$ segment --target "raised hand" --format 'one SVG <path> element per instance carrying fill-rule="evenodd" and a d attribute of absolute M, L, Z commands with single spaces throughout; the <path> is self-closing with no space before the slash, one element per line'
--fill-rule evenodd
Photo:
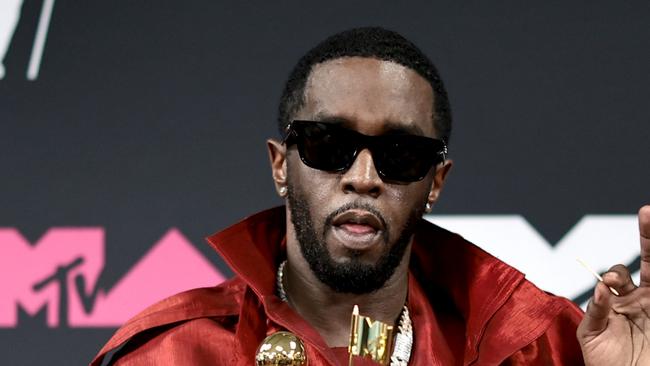
<path fill-rule="evenodd" d="M 578 328 L 577 335 L 583 354 L 586 365 L 595 366 L 626 365 L 650 365 L 650 205 L 639 209 L 639 223 L 641 255 L 640 283 L 638 287 L 634 284 L 626 267 L 622 265 L 613 266 L 608 272 L 603 275 L 603 282 L 598 283 L 594 291 L 594 295 L 589 304 L 584 318 Z M 618 291 L 621 296 L 615 296 L 608 287 L 612 287 Z"/>

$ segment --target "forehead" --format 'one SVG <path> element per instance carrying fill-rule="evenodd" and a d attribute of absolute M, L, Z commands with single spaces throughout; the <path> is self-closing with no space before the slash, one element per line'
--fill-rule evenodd
<path fill-rule="evenodd" d="M 307 81 L 305 92 L 305 104 L 295 117 L 302 119 L 322 119 L 327 118 L 341 120 L 363 133 L 372 135 L 384 133 L 386 129 L 401 125 L 412 130 L 420 130 L 426 136 L 434 137 L 435 133 L 432 121 L 433 115 L 433 91 L 430 84 L 413 70 L 394 62 L 360 57 L 345 57 L 326 61 L 314 66 Z"/>

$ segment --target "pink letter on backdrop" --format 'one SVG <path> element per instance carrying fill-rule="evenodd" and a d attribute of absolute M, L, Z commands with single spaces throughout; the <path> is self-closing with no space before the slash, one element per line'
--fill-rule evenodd
<path fill-rule="evenodd" d="M 75 307 L 71 308 L 70 323 L 74 326 L 97 327 L 111 327 L 120 325 L 146 307 L 164 298 L 179 292 L 193 288 L 200 287 L 214 286 L 224 281 L 224 276 L 177 230 L 172 228 L 151 249 L 110 291 L 107 295 L 99 294 L 93 314 L 85 315 L 78 301 L 74 303 Z"/>
<path fill-rule="evenodd" d="M 19 305 L 31 316 L 46 307 L 47 326 L 52 327 L 59 326 L 62 317 L 68 316 L 66 308 L 60 309 L 60 304 L 72 303 L 74 291 L 72 280 L 76 275 L 83 275 L 89 287 L 94 287 L 104 265 L 104 233 L 102 228 L 53 228 L 47 231 L 33 247 L 15 228 L 0 229 L 0 247 L 2 251 L 0 258 L 0 327 L 16 327 L 18 319 L 17 312 Z"/>
<path fill-rule="evenodd" d="M 97 281 L 104 267 L 104 230 L 100 228 L 51 228 L 33 247 L 15 228 L 0 229 L 0 247 L 3 251 L 0 260 L 0 327 L 16 327 L 18 322 L 18 305 L 31 317 L 46 308 L 47 326 L 52 327 L 66 325 L 73 327 L 114 327 L 120 325 L 145 307 L 175 293 L 192 288 L 216 285 L 224 280 L 223 275 L 210 264 L 178 230 L 171 228 L 107 294 L 103 289 L 97 289 Z M 83 306 L 82 296 L 93 299 L 92 310 L 88 314 Z M 83 278 L 85 288 L 78 288 L 75 279 Z M 85 291 L 80 295 L 77 290 Z M 95 293 L 96 297 L 88 296 Z"/>

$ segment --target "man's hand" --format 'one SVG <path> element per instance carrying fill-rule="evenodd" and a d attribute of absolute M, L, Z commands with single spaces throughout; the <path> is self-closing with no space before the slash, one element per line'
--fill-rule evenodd
<path fill-rule="evenodd" d="M 603 277 L 603 282 L 597 284 L 594 295 L 589 304 L 584 318 L 578 328 L 577 335 L 583 354 L 586 365 L 597 366 L 622 365 L 650 365 L 650 205 L 639 209 L 639 222 L 641 253 L 640 283 L 638 287 L 633 283 L 627 268 L 622 265 L 613 266 Z M 616 296 L 609 290 L 608 286 L 612 287 L 618 291 L 621 296 Z"/>

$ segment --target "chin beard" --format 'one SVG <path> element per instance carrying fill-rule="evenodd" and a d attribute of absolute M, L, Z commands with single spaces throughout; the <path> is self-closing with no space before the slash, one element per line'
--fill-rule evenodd
<path fill-rule="evenodd" d="M 310 212 L 310 207 L 302 192 L 289 182 L 287 196 L 290 206 L 291 220 L 293 224 L 302 255 L 307 262 L 311 270 L 319 280 L 336 292 L 342 293 L 363 294 L 372 292 L 381 288 L 393 274 L 397 266 L 401 263 L 411 238 L 423 213 L 423 209 L 412 209 L 411 214 L 394 243 L 388 243 L 390 228 L 385 224 L 384 244 L 388 247 L 375 264 L 364 263 L 354 254 L 347 263 L 337 263 L 331 256 L 326 246 L 325 235 L 331 227 L 331 222 L 336 215 L 344 211 L 355 208 L 366 210 L 376 215 L 380 220 L 384 221 L 379 212 L 373 207 L 367 204 L 352 202 L 345 205 L 329 215 L 325 221 L 321 235 L 318 235 L 313 225 Z"/>

